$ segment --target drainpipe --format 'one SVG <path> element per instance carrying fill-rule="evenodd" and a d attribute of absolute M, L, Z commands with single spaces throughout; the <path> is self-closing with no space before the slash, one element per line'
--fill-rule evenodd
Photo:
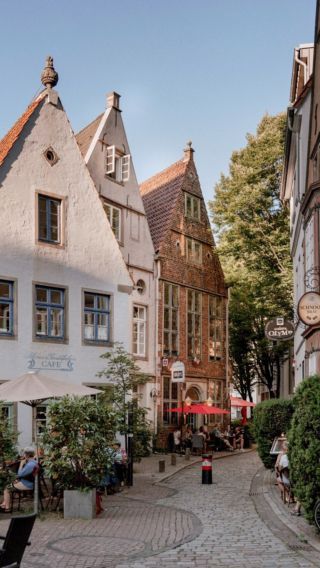
<path fill-rule="evenodd" d="M 304 73 L 304 84 L 308 83 L 307 82 L 307 64 L 298 57 L 300 50 L 297 48 L 296 47 L 294 51 L 295 53 L 295 62 L 296 62 L 303 67 Z"/>
<path fill-rule="evenodd" d="M 158 413 L 158 400 L 162 401 L 161 400 L 161 383 L 160 378 L 158 382 L 158 348 L 159 340 L 158 335 L 159 327 L 158 323 L 159 319 L 159 282 L 161 274 L 161 265 L 160 260 L 155 259 L 155 343 L 154 353 L 155 375 L 155 395 L 156 401 L 154 405 L 154 434 L 157 435 L 157 429 L 158 421 L 157 423 Z"/>

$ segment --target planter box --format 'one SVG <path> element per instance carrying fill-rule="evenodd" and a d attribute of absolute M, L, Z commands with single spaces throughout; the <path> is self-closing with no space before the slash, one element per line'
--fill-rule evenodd
<path fill-rule="evenodd" d="M 64 490 L 64 518 L 67 519 L 75 518 L 88 519 L 92 519 L 96 517 L 96 489 L 91 489 L 87 491 L 73 490 Z"/>

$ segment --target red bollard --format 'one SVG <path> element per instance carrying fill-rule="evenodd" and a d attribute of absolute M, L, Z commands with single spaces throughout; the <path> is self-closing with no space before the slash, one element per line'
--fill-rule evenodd
<path fill-rule="evenodd" d="M 202 457 L 202 484 L 212 484 L 212 455 L 207 454 L 203 454 Z"/>

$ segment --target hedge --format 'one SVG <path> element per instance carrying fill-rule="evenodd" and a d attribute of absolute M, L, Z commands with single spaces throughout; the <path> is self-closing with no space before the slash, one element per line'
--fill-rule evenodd
<path fill-rule="evenodd" d="M 293 413 L 293 404 L 292 400 L 274 399 L 259 403 L 255 408 L 253 414 L 254 434 L 257 445 L 258 454 L 266 468 L 271 469 L 274 465 L 276 457 L 270 455 L 270 451 L 274 438 L 281 435 L 281 433 L 286 433 L 289 429 L 291 420 Z"/>
<path fill-rule="evenodd" d="M 290 474 L 295 496 L 302 503 L 306 517 L 309 521 L 313 521 L 313 511 L 316 500 L 320 497 L 320 377 L 316 375 L 304 380 L 299 386 L 296 392 L 293 400 L 294 404 L 294 413 L 291 428 L 288 435 L 289 445 L 289 452 Z"/>

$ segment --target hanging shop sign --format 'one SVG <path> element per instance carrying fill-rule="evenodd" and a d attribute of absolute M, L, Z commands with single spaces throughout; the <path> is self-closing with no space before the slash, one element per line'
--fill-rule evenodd
<path fill-rule="evenodd" d="M 300 299 L 298 305 L 298 314 L 299 318 L 304 324 L 309 325 L 316 325 L 320 323 L 320 294 L 316 292 L 306 292 Z"/>
<path fill-rule="evenodd" d="M 294 335 L 294 325 L 291 321 L 281 317 L 279 317 L 268 321 L 265 327 L 265 334 L 268 340 L 277 341 L 290 340 Z"/>
<path fill-rule="evenodd" d="M 177 361 L 172 364 L 171 369 L 171 379 L 173 383 L 181 383 L 185 382 L 185 367 L 184 363 L 180 361 Z"/>

